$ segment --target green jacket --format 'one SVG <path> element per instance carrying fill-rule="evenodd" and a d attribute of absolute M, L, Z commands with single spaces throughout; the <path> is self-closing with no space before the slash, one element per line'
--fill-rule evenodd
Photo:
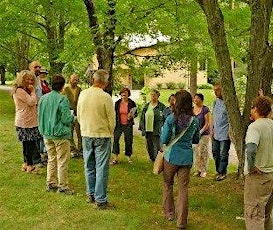
<path fill-rule="evenodd" d="M 160 135 L 161 133 L 161 129 L 164 123 L 164 119 L 163 112 L 166 107 L 163 103 L 159 102 L 158 101 L 158 105 L 154 108 L 154 118 L 153 131 L 153 135 Z M 149 104 L 148 102 L 144 107 L 141 114 L 139 125 L 139 129 L 140 131 L 141 129 L 143 137 L 145 134 L 145 114 L 148 108 Z"/>
<path fill-rule="evenodd" d="M 70 113 L 70 105 L 68 100 L 66 96 L 62 95 L 58 92 L 53 90 L 49 93 L 42 96 L 39 102 L 38 111 L 38 119 L 39 125 L 38 127 L 41 134 L 47 139 L 69 139 L 72 137 L 71 126 L 74 120 L 74 116 Z"/>

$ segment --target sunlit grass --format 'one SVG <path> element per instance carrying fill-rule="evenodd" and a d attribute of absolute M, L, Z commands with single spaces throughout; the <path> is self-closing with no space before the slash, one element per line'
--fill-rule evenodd
<path fill-rule="evenodd" d="M 140 136 L 135 136 L 134 141 L 133 166 L 128 164 L 124 154 L 121 154 L 121 163 L 110 168 L 109 193 L 109 201 L 116 205 L 116 211 L 98 211 L 85 201 L 85 184 L 82 159 L 71 159 L 69 180 L 76 193 L 74 196 L 66 196 L 45 192 L 46 170 L 42 169 L 42 175 L 34 175 L 21 172 L 22 154 L 21 146 L 16 137 L 14 126 L 14 108 L 11 96 L 4 91 L 0 91 L 0 217 L 0 229 L 96 229 L 100 230 L 109 229 L 176 229 L 176 224 L 165 220 L 162 215 L 162 176 L 152 175 L 152 165 L 145 150 L 144 139 Z M 244 229 L 244 221 L 236 220 L 236 216 L 243 216 L 243 190 L 241 184 L 235 180 L 236 167 L 229 165 L 229 175 L 226 180 L 219 182 L 213 181 L 214 171 L 213 165 L 211 161 L 207 179 L 192 177 L 190 182 L 189 229 L 197 230 L 224 229 Z M 175 185 L 175 194 L 177 194 L 177 189 Z M 123 142 L 121 145 L 123 150 Z"/>

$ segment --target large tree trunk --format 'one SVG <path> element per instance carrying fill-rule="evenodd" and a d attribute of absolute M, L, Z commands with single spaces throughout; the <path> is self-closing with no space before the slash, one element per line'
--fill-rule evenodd
<path fill-rule="evenodd" d="M 217 0 L 197 0 L 197 1 L 203 10 L 206 16 L 208 25 L 208 29 L 214 48 L 218 67 L 221 78 L 221 84 L 223 89 L 223 93 L 224 99 L 227 109 L 229 116 L 230 124 L 232 128 L 234 137 L 235 147 L 239 161 L 238 171 L 238 175 L 241 175 L 243 171 L 243 139 L 245 131 L 245 127 L 241 125 L 242 121 L 240 112 L 238 98 L 237 100 L 236 94 L 232 71 L 231 60 L 229 50 L 227 43 L 225 30 L 224 23 L 224 19 Z"/>
<path fill-rule="evenodd" d="M 5 75 L 6 77 L 5 73 L 6 74 L 5 64 L 1 64 L 0 67 L 0 71 L 1 81 L 1 85 L 5 85 L 6 83 L 5 84 L 6 79 Z"/>
<path fill-rule="evenodd" d="M 114 53 L 116 44 L 115 43 L 115 35 L 116 19 L 115 10 L 116 4 L 116 0 L 107 0 L 108 8 L 107 13 L 105 16 L 103 32 L 99 29 L 103 26 L 99 25 L 96 13 L 94 2 L 93 0 L 83 0 L 85 4 L 87 11 L 89 19 L 89 24 L 91 31 L 93 43 L 95 44 L 98 63 L 99 63 L 99 69 L 104 69 L 109 72 L 109 83 L 106 90 L 109 94 L 112 94 L 113 86 L 113 73 Z"/>
<path fill-rule="evenodd" d="M 242 117 L 241 116 L 233 80 L 231 64 L 229 51 L 226 39 L 223 16 L 218 4 L 218 0 L 196 0 L 204 11 L 207 19 L 209 33 L 213 43 L 218 67 L 221 77 L 221 82 L 224 94 L 224 98 L 228 112 L 231 126 L 233 131 L 235 147 L 239 161 L 238 171 L 238 175 L 242 175 L 244 162 L 244 139 L 249 121 L 251 103 L 253 99 L 257 94 L 261 81 L 263 75 L 268 71 L 267 66 L 269 58 L 270 59 L 268 55 L 272 55 L 268 42 L 269 25 L 272 8 L 272 0 L 258 1 L 257 0 L 249 1 L 251 10 L 251 25 L 249 49 L 248 76 L 245 100 L 245 105 Z"/>
<path fill-rule="evenodd" d="M 61 73 L 65 64 L 59 60 L 60 56 L 60 55 L 64 50 L 64 43 L 65 29 L 67 25 L 67 24 L 64 20 L 64 19 L 63 15 L 59 15 L 57 20 L 59 20 L 57 22 L 52 20 L 57 17 L 55 16 L 54 18 L 54 13 L 53 8 L 51 4 L 49 4 L 45 9 L 46 14 L 45 15 L 45 28 L 47 39 L 47 49 L 49 58 L 50 68 L 50 75 L 56 74 L 57 73 Z"/>
<path fill-rule="evenodd" d="M 26 35 L 21 35 L 16 42 L 16 52 L 17 66 L 19 71 L 23 70 L 28 69 L 29 62 L 28 57 L 30 45 L 30 37 Z"/>
<path fill-rule="evenodd" d="M 191 59 L 190 68 L 190 92 L 193 97 L 197 92 L 197 76 L 198 64 L 197 59 L 198 58 L 194 57 Z"/>

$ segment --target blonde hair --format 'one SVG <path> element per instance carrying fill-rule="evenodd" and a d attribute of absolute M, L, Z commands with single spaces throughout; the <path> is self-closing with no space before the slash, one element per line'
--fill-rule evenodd
<path fill-rule="evenodd" d="M 37 85 L 37 80 L 33 72 L 28 70 L 23 70 L 18 73 L 17 72 L 17 76 L 14 82 L 13 91 L 12 89 L 12 93 L 13 95 L 18 88 L 21 88 L 25 89 L 26 88 L 26 84 L 25 80 L 28 76 L 32 77 L 33 81 L 33 83 L 34 89 Z"/>

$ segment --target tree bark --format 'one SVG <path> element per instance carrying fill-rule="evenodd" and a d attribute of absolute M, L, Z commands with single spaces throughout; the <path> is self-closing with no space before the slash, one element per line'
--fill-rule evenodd
<path fill-rule="evenodd" d="M 218 0 L 197 0 L 202 9 L 205 13 L 208 25 L 208 30 L 214 47 L 216 59 L 221 79 L 221 83 L 223 90 L 223 95 L 229 116 L 230 124 L 232 128 L 233 138 L 237 155 L 239 160 L 238 175 L 242 175 L 243 171 L 243 140 L 246 127 L 242 126 L 242 118 L 240 113 L 239 104 L 236 94 L 232 71 L 231 60 L 225 32 L 224 21 L 223 15 L 218 4 Z"/>
<path fill-rule="evenodd" d="M 270 56 L 272 52 L 271 48 L 268 44 L 268 39 L 270 19 L 272 10 L 272 0 L 257 1 L 257 0 L 248 1 L 251 11 L 251 24 L 249 48 L 248 70 L 248 74 L 245 99 L 245 104 L 242 116 L 241 116 L 233 80 L 231 63 L 229 51 L 226 39 L 223 16 L 218 4 L 218 0 L 196 0 L 204 11 L 207 19 L 209 33 L 213 43 L 217 62 L 221 78 L 221 82 L 223 89 L 225 103 L 227 108 L 234 137 L 234 141 L 235 147 L 239 161 L 238 172 L 239 177 L 243 173 L 244 157 L 244 141 L 245 135 L 249 121 L 251 103 L 253 99 L 257 94 L 262 81 L 266 73 L 270 72 L 270 66 L 272 69 L 272 59 Z"/>
<path fill-rule="evenodd" d="M 103 26 L 100 26 L 96 15 L 95 5 L 93 0 L 83 0 L 86 7 L 89 19 L 89 24 L 91 31 L 92 36 L 92 40 L 95 45 L 96 49 L 97 58 L 99 65 L 98 69 L 104 69 L 109 72 L 109 82 L 107 88 L 104 90 L 111 95 L 113 88 L 113 73 L 114 53 L 116 45 L 115 42 L 116 15 L 115 9 L 116 5 L 116 0 L 107 0 L 108 8 L 105 18 Z"/>
<path fill-rule="evenodd" d="M 1 85 L 5 85 L 6 83 L 5 84 L 6 79 L 5 75 L 6 73 L 6 71 L 5 66 L 6 68 L 5 64 L 1 64 L 0 67 L 0 71 L 1 81 Z"/>
<path fill-rule="evenodd" d="M 190 92 L 193 97 L 197 92 L 197 74 L 198 64 L 197 59 L 198 58 L 194 57 L 191 59 L 190 68 Z"/>

